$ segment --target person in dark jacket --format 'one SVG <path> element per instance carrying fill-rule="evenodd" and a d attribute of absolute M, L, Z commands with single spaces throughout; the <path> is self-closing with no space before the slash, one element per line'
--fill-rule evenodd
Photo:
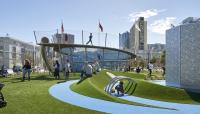
<path fill-rule="evenodd" d="M 23 67 L 23 77 L 22 81 L 26 80 L 25 79 L 26 74 L 28 74 L 28 79 L 30 82 L 30 75 L 32 70 L 31 69 L 31 64 L 29 60 L 27 59 L 26 58 L 25 63 Z"/>
<path fill-rule="evenodd" d="M 60 74 L 59 76 L 60 69 L 60 65 L 57 59 L 56 62 L 54 65 L 54 73 L 55 79 L 60 79 Z"/>
<path fill-rule="evenodd" d="M 117 91 L 118 96 L 119 94 L 120 91 L 122 96 L 124 95 L 124 93 L 123 82 L 121 80 L 119 83 L 115 88 Z"/>

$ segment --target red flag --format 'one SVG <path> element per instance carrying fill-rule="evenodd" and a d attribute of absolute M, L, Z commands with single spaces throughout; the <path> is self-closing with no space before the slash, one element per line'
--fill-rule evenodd
<path fill-rule="evenodd" d="M 61 32 L 64 33 L 64 30 L 63 21 L 61 27 Z"/>
<path fill-rule="evenodd" d="M 99 23 L 99 27 L 101 31 L 102 32 L 103 32 L 103 28 L 100 22 Z"/>

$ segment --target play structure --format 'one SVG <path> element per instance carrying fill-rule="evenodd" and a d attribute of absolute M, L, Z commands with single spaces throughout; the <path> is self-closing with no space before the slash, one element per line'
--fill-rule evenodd
<path fill-rule="evenodd" d="M 125 85 L 124 90 L 124 94 L 132 95 L 134 92 L 137 86 L 137 83 L 132 79 L 128 77 L 122 76 L 119 76 L 112 78 L 109 82 L 105 88 L 105 91 L 109 94 L 114 95 L 112 94 L 116 91 L 112 91 L 115 90 L 115 86 L 116 87 L 118 83 L 122 81 L 123 82 L 127 81 L 128 83 Z"/>
<path fill-rule="evenodd" d="M 47 69 L 51 72 L 53 72 L 53 63 L 56 59 L 57 60 L 61 63 L 61 70 L 64 65 L 67 59 L 68 60 L 70 61 L 72 67 L 72 71 L 76 72 L 80 71 L 83 64 L 86 61 L 91 64 L 95 61 L 98 61 L 102 69 L 103 68 L 114 70 L 121 69 L 125 66 L 127 66 L 129 60 L 136 57 L 136 55 L 132 52 L 128 50 L 123 50 L 118 48 L 114 48 L 116 47 L 112 45 L 116 39 L 116 38 L 111 37 L 113 38 L 111 42 L 109 44 L 109 38 L 107 34 L 106 35 L 105 45 L 101 45 L 96 42 L 95 44 L 95 34 L 92 35 L 94 35 L 93 42 L 94 45 L 86 45 L 84 42 L 84 36 L 82 32 L 82 36 L 75 34 L 76 33 L 66 34 L 52 33 L 52 35 L 49 34 L 45 35 L 40 34 L 38 35 L 36 31 L 35 33 L 36 43 L 41 46 L 41 54 L 45 64 L 46 64 Z M 75 39 L 79 39 L 83 41 L 80 43 Z M 79 36 L 80 37 L 75 37 L 75 36 Z M 78 38 L 81 37 L 82 39 Z"/>

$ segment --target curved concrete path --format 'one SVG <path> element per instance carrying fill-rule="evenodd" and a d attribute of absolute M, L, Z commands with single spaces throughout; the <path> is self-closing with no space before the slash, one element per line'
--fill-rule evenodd
<path fill-rule="evenodd" d="M 136 106 L 124 104 L 117 103 L 103 100 L 92 98 L 85 96 L 81 95 L 70 90 L 70 86 L 73 82 L 74 83 L 78 81 L 68 81 L 68 82 L 57 84 L 51 87 L 50 86 L 49 92 L 52 96 L 59 100 L 63 101 L 70 104 L 78 106 L 92 110 L 94 110 L 107 113 L 118 114 L 162 114 L 183 114 L 182 111 L 164 109 L 152 108 L 148 107 Z M 184 114 L 188 114 L 190 113 L 186 113 Z M 190 114 L 194 114 L 196 113 L 192 113 Z"/>

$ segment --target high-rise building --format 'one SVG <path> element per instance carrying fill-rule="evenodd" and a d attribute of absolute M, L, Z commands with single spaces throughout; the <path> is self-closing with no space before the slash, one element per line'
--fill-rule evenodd
<path fill-rule="evenodd" d="M 119 34 L 119 48 L 122 49 L 128 49 L 129 47 L 129 32 L 127 32 L 129 31 L 125 32 L 121 34 Z"/>
<path fill-rule="evenodd" d="M 152 57 L 159 58 L 160 58 L 163 52 L 164 50 L 165 52 L 165 44 L 156 43 L 154 44 L 148 44 L 149 58 L 150 59 L 154 58 Z"/>
<path fill-rule="evenodd" d="M 147 46 L 147 21 L 144 20 L 144 17 L 139 17 L 138 21 L 137 19 L 136 21 L 131 28 L 130 31 L 129 43 L 130 43 L 129 47 L 131 51 L 133 51 L 135 54 L 144 58 L 146 58 Z"/>
<path fill-rule="evenodd" d="M 181 25 L 177 26 L 174 27 L 166 31 L 166 84 L 170 86 L 174 86 L 179 87 L 186 89 L 190 89 L 191 90 L 200 92 L 200 77 L 199 79 L 200 73 L 200 56 L 199 58 L 200 52 L 200 41 L 199 43 L 200 35 L 199 37 L 200 29 L 200 18 L 197 19 L 189 17 L 183 21 Z"/>

